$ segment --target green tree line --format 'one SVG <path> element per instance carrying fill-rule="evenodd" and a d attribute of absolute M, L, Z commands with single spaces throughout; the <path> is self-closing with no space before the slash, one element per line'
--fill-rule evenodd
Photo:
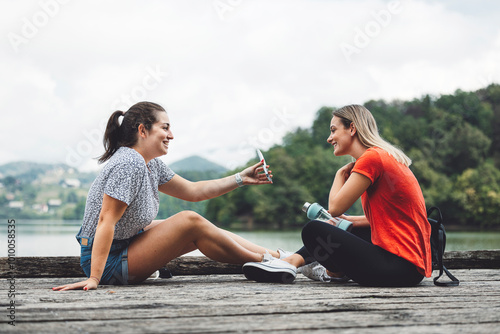
<path fill-rule="evenodd" d="M 402 149 L 413 161 L 411 169 L 419 181 L 428 207 L 439 206 L 443 211 L 447 224 L 486 229 L 500 227 L 499 211 L 500 207 L 500 85 L 493 84 L 474 92 L 457 91 L 453 94 L 434 97 L 427 95 L 411 101 L 398 101 L 370 100 L 364 104 L 373 114 L 377 122 L 381 136 Z M 239 226 L 253 228 L 295 228 L 303 225 L 308 220 L 300 210 L 305 201 L 316 202 L 326 206 L 330 187 L 337 169 L 351 161 L 351 157 L 334 157 L 332 147 L 325 141 L 328 136 L 333 107 L 323 107 L 317 113 L 311 128 L 299 128 L 285 135 L 282 144 L 271 147 L 264 155 L 274 174 L 273 185 L 254 187 L 245 187 L 221 197 L 209 201 L 206 208 L 206 217 L 221 226 L 230 227 Z M 362 209 L 358 200 L 347 213 L 351 214 L 362 214 Z"/>

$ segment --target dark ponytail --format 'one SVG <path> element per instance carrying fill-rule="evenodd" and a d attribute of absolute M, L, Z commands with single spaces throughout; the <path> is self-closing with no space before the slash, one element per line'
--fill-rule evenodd
<path fill-rule="evenodd" d="M 120 137 L 120 128 L 119 117 L 125 114 L 123 111 L 118 110 L 113 113 L 110 117 L 107 124 L 104 136 L 103 141 L 105 152 L 98 160 L 99 163 L 102 163 L 108 160 L 116 151 L 119 147 Z"/>
<path fill-rule="evenodd" d="M 119 111 L 115 111 L 110 117 L 107 124 L 103 140 L 105 151 L 103 155 L 99 157 L 98 162 L 102 163 L 108 160 L 121 146 L 132 147 L 138 142 L 137 134 L 139 125 L 143 124 L 146 130 L 150 130 L 153 124 L 157 122 L 156 112 L 165 112 L 165 109 L 156 103 L 148 102 L 139 102 L 131 107 L 127 112 Z M 121 124 L 119 119 L 122 115 L 123 117 Z"/>

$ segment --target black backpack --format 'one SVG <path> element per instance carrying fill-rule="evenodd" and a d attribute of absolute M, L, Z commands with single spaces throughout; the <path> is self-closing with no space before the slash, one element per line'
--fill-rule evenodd
<path fill-rule="evenodd" d="M 439 208 L 435 207 L 431 207 L 427 212 L 428 220 L 431 226 L 431 238 L 430 238 L 432 257 L 432 261 L 433 269 L 436 268 L 440 270 L 439 275 L 433 279 L 435 285 L 440 286 L 458 286 L 460 282 L 455 276 L 453 276 L 443 264 L 443 255 L 445 250 L 446 242 L 446 234 L 444 226 L 442 222 L 443 220 L 442 214 Z M 443 270 L 452 281 L 446 282 L 438 282 L 439 278 L 443 275 Z M 429 218 L 434 211 L 437 211 L 438 215 L 438 220 L 433 219 Z"/>

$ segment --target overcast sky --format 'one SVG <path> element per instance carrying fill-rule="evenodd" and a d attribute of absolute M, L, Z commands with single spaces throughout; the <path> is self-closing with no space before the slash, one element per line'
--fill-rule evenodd
<path fill-rule="evenodd" d="M 105 122 L 115 109 L 126 110 L 133 103 L 145 100 L 157 102 L 167 109 L 175 138 L 164 160 L 168 163 L 196 154 L 231 168 L 244 163 L 255 156 L 254 145 L 264 150 L 279 142 L 285 133 L 298 127 L 310 127 L 318 109 L 323 106 L 341 107 L 346 104 L 366 102 L 370 99 L 410 99 L 427 94 L 437 95 L 451 93 L 457 89 L 475 90 L 500 80 L 500 1 L 352 1 L 274 0 L 140 1 L 7 1 L 0 1 L 1 48 L 0 53 L 1 85 L 0 164 L 21 160 L 41 162 L 61 162 L 86 170 L 99 168 L 94 158 L 103 152 L 101 140 Z M 325 140 L 328 135 L 328 124 L 325 124 Z"/>

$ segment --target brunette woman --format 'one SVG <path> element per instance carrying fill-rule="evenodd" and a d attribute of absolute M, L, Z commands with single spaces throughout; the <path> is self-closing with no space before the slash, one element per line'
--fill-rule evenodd
<path fill-rule="evenodd" d="M 92 185 L 88 194 L 82 227 L 77 235 L 81 248 L 81 265 L 88 278 L 82 281 L 53 288 L 58 291 L 74 289 L 95 290 L 99 284 L 128 284 L 141 282 L 174 258 L 197 249 L 213 260 L 229 263 L 241 263 L 279 257 L 279 253 L 256 245 L 234 234 L 219 228 L 195 212 L 183 211 L 163 220 L 155 220 L 159 206 L 158 191 L 188 201 L 202 201 L 222 195 L 244 185 L 272 184 L 263 173 L 262 161 L 234 175 L 215 180 L 191 182 L 174 173 L 159 157 L 167 154 L 173 136 L 170 119 L 165 110 L 158 103 L 140 102 L 131 107 L 127 112 L 117 111 L 112 114 L 108 122 L 104 137 L 105 152 L 99 159 L 100 163 L 107 162 Z"/>

